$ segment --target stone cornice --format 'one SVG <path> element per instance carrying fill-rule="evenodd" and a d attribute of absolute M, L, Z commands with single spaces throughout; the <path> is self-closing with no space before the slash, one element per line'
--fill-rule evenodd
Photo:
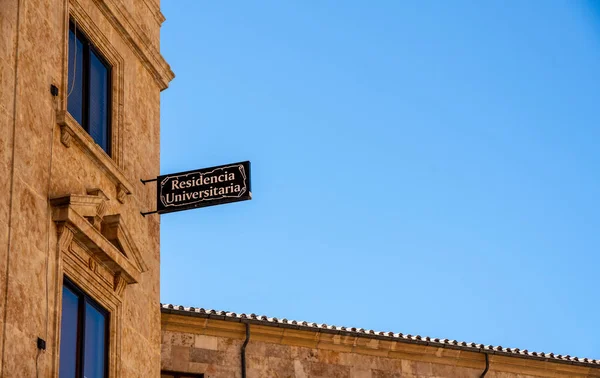
<path fill-rule="evenodd" d="M 167 88 L 170 82 L 175 76 L 169 65 L 164 59 L 158 49 L 154 47 L 146 34 L 142 32 L 138 24 L 134 23 L 132 15 L 126 10 L 124 6 L 117 1 L 111 0 L 94 0 L 103 13 L 111 22 L 123 39 L 141 61 L 144 66 L 150 73 L 157 83 L 161 91 Z M 164 21 L 164 16 L 159 12 Z M 158 17 L 154 11 L 155 17 Z"/>
<path fill-rule="evenodd" d="M 102 235 L 101 231 L 96 228 L 85 217 L 87 216 L 92 217 L 93 208 L 99 205 L 93 201 L 85 201 L 81 198 L 92 198 L 94 197 L 75 195 L 69 195 L 50 199 L 50 203 L 53 207 L 52 220 L 60 226 L 66 226 L 72 233 L 72 238 L 79 241 L 82 244 L 103 264 L 115 274 L 124 279 L 126 283 L 131 284 L 136 283 L 140 281 L 141 272 L 108 240 Z M 77 210 L 82 211 L 83 208 L 85 213 L 90 213 L 82 215 Z"/>
<path fill-rule="evenodd" d="M 425 342 L 417 343 L 388 339 L 374 335 L 356 335 L 346 331 L 311 330 L 281 324 L 266 325 L 260 321 L 249 319 L 239 319 L 235 321 L 215 316 L 198 317 L 181 315 L 162 308 L 161 321 L 163 330 L 175 332 L 191 333 L 238 339 L 245 339 L 245 322 L 251 325 L 251 342 L 256 341 L 303 347 L 314 348 L 400 359 L 404 359 L 470 368 L 483 369 L 485 365 L 483 353 L 489 354 L 490 371 L 497 371 L 538 376 L 575 376 L 580 377 L 597 376 L 600 369 L 568 362 L 556 361 L 542 358 L 538 359 L 485 351 L 469 351 L 457 346 L 446 346 L 442 347 Z"/>
<path fill-rule="evenodd" d="M 160 10 L 160 7 L 155 1 L 151 0 L 143 0 L 143 1 L 150 11 L 152 12 L 153 16 L 159 25 L 161 25 L 165 21 L 165 17 Z"/>
<path fill-rule="evenodd" d="M 101 229 L 102 235 L 106 237 L 112 244 L 116 246 L 133 262 L 137 265 L 137 269 L 142 273 L 148 271 L 149 267 L 144 260 L 141 253 L 134 242 L 133 238 L 125 226 L 123 221 L 123 217 L 119 214 L 112 215 L 103 216 Z"/>

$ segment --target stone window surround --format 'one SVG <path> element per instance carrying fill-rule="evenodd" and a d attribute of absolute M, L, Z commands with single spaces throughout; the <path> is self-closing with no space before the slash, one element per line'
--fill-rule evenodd
<path fill-rule="evenodd" d="M 108 377 L 113 378 L 118 376 L 120 360 L 123 311 L 122 300 L 126 286 L 140 281 L 142 273 L 148 269 L 130 235 L 123 223 L 120 215 L 105 215 L 108 199 L 100 189 L 89 189 L 87 195 L 68 195 L 50 199 L 52 210 L 52 219 L 57 227 L 57 250 L 55 264 L 56 268 L 54 277 L 55 287 L 54 295 L 57 307 L 62 309 L 62 298 L 63 276 L 67 278 L 109 312 L 108 367 Z M 60 337 L 61 313 L 56 311 L 53 326 L 56 335 L 54 349 L 60 351 Z M 52 370 L 58 374 L 60 355 L 56 353 L 53 360 L 54 365 Z"/>
<path fill-rule="evenodd" d="M 60 94 L 60 107 L 57 111 L 56 120 L 60 128 L 62 144 L 68 148 L 76 144 L 109 178 L 115 184 L 118 202 L 124 203 L 127 195 L 132 194 L 134 188 L 123 172 L 124 166 L 123 126 L 124 76 L 124 59 L 112 45 L 103 32 L 94 22 L 81 5 L 75 0 L 70 0 L 69 5 L 69 11 L 64 24 L 63 52 L 66 57 L 63 61 L 63 77 L 62 88 L 68 88 L 68 41 L 69 23 L 71 19 L 77 25 L 77 29 L 82 31 L 102 56 L 111 66 L 112 75 L 111 98 L 111 151 L 112 159 L 104 151 L 72 116 L 67 112 L 67 91 L 63 90 Z"/>
<path fill-rule="evenodd" d="M 56 277 L 57 281 L 55 295 L 58 308 L 62 308 L 62 283 L 65 276 L 100 305 L 109 313 L 108 349 L 108 377 L 118 377 L 120 359 L 116 357 L 121 354 L 121 339 L 123 312 L 121 298 L 105 284 L 96 272 L 98 268 L 97 262 L 91 257 L 86 267 L 85 263 L 75 251 L 81 247 L 80 242 L 73 237 L 77 234 L 77 229 L 68 223 L 58 225 L 59 245 Z M 61 314 L 57 310 L 55 324 L 56 343 L 53 350 L 60 351 L 60 338 Z M 59 373 L 60 354 L 56 352 L 53 371 Z"/>

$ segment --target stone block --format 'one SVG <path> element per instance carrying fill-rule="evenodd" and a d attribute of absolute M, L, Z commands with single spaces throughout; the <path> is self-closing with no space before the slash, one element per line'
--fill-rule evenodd
<path fill-rule="evenodd" d="M 479 370 L 467 368 L 448 365 L 436 364 L 431 364 L 431 372 L 433 376 L 440 377 L 470 378 L 475 378 L 480 376 L 484 368 L 484 366 Z"/>
<path fill-rule="evenodd" d="M 36 377 L 35 359 L 37 355 L 37 348 L 35 347 L 37 338 L 32 334 L 20 330 L 15 326 L 10 324 L 6 324 L 5 331 L 4 360 L 3 373 L 3 378 L 11 378 Z"/>
<path fill-rule="evenodd" d="M 3 0 L 2 5 L 2 12 L 0 12 L 0 61 L 14 62 L 15 40 L 16 34 L 17 12 L 17 0 Z"/>
<path fill-rule="evenodd" d="M 385 370 L 373 369 L 372 372 L 372 378 L 402 378 L 402 373 L 399 371 L 391 371 Z"/>
<path fill-rule="evenodd" d="M 12 115 L 12 111 L 5 110 L 0 102 L 0 124 L 5 132 L 0 140 L 0 188 L 3 188 L 4 195 L 0 196 L 0 222 L 4 222 L 8 223 L 8 217 L 11 200 L 10 190 L 12 178 L 12 125 L 13 120 Z M 2 76 L 1 78 L 4 63 L 0 62 L 0 85 L 2 85 Z M 0 101 L 2 101 L 1 96 Z"/>
<path fill-rule="evenodd" d="M 194 335 L 194 348 L 200 349 L 213 350 L 218 350 L 219 340 L 219 338 L 213 336 L 199 335 Z"/>
<path fill-rule="evenodd" d="M 411 360 L 403 360 L 405 359 L 401 360 L 401 371 L 405 374 L 416 375 L 417 373 L 417 369 L 416 362 Z"/>
<path fill-rule="evenodd" d="M 357 368 L 352 368 L 350 371 L 350 378 L 375 378 L 373 377 L 371 369 Z"/>
<path fill-rule="evenodd" d="M 171 332 L 163 332 L 162 337 L 162 343 L 175 346 L 181 346 L 190 347 L 194 346 L 195 339 L 195 335 L 191 333 Z"/>
<path fill-rule="evenodd" d="M 206 363 L 190 362 L 188 366 L 188 370 L 187 371 L 191 373 L 206 373 L 208 369 L 209 366 L 210 365 Z"/>
<path fill-rule="evenodd" d="M 171 345 L 161 344 L 161 363 L 165 364 L 166 363 L 170 364 L 171 356 Z"/>
<path fill-rule="evenodd" d="M 431 376 L 432 374 L 432 364 L 428 362 L 415 361 L 414 363 L 416 374 L 416 375 L 421 376 Z"/>
<path fill-rule="evenodd" d="M 310 363 L 308 362 L 304 363 L 300 360 L 296 359 L 293 362 L 295 378 L 308 378 L 309 366 L 306 366 Z"/>
<path fill-rule="evenodd" d="M 221 352 L 213 350 L 202 349 L 196 348 L 191 348 L 190 357 L 190 361 L 211 364 L 220 364 L 223 359 L 223 356 Z"/>
<path fill-rule="evenodd" d="M 7 326 L 12 325 L 14 328 L 31 335 L 39 335 L 45 332 L 46 313 L 45 302 L 45 286 L 44 274 L 33 275 L 33 271 L 30 271 L 30 281 L 22 281 L 11 277 L 13 274 L 12 269 L 9 272 L 7 296 L 6 319 Z M 17 339 L 15 340 L 10 340 L 10 343 L 22 343 L 24 339 Z M 13 260 L 17 260 L 16 256 L 12 256 Z M 7 334 L 7 344 L 9 341 L 9 335 Z M 22 320 L 27 318 L 27 323 Z M 25 277 L 25 271 L 21 273 Z M 39 255 L 41 252 L 35 252 Z"/>
<path fill-rule="evenodd" d="M 318 362 L 318 350 L 310 348 L 294 346 L 290 347 L 291 358 L 298 360 L 310 362 Z"/>
<path fill-rule="evenodd" d="M 241 348 L 243 344 L 243 340 L 239 339 L 235 339 L 223 337 L 217 337 L 218 343 L 217 348 L 218 350 L 228 354 L 240 354 Z"/>
<path fill-rule="evenodd" d="M 190 353 L 190 348 L 183 346 L 171 346 L 171 366 L 173 370 L 180 371 L 186 371 L 189 365 L 190 361 L 198 362 L 194 360 L 191 360 Z"/>
<path fill-rule="evenodd" d="M 309 364 L 310 376 L 326 377 L 335 378 L 350 378 L 350 368 L 345 366 L 338 365 L 328 364 L 317 362 L 313 362 Z"/>
<path fill-rule="evenodd" d="M 335 351 L 318 349 L 317 353 L 317 357 L 318 361 L 323 363 L 330 364 L 339 364 L 340 362 L 340 353 Z"/>
<path fill-rule="evenodd" d="M 294 367 L 293 360 L 286 358 L 270 357 L 266 357 L 266 376 L 271 377 L 294 377 Z"/>
<path fill-rule="evenodd" d="M 248 345 L 246 350 L 248 355 L 255 355 L 275 357 L 284 358 L 291 358 L 291 348 L 287 345 L 281 345 L 272 343 L 262 342 L 253 342 L 251 341 Z"/>
<path fill-rule="evenodd" d="M 33 246 L 39 250 L 46 250 L 48 241 L 48 229 L 50 220 L 47 220 L 49 215 L 47 199 L 43 197 L 38 193 L 34 191 L 16 175 L 14 184 L 13 213 L 12 225 L 13 229 L 11 244 L 16 245 L 29 245 Z"/>
<path fill-rule="evenodd" d="M 0 60 L 0 111 L 11 116 L 11 122 L 2 124 L 2 130 L 9 130 L 11 131 L 2 137 L 5 138 L 12 144 L 12 118 L 14 109 L 15 69 L 15 63 L 14 54 L 16 41 L 14 32 L 12 31 L 6 34 L 0 35 L 0 40 L 2 44 L 7 45 L 8 50 L 0 50 L 2 54 Z M 9 23 L 1 25 L 2 30 L 15 27 Z M 4 12 L 1 12 L 0 17 L 5 17 Z"/>

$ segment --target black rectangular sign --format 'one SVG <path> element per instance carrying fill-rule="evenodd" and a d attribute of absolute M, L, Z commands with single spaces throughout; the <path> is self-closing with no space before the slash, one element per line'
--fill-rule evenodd
<path fill-rule="evenodd" d="M 159 176 L 157 180 L 157 210 L 159 214 L 234 202 L 251 199 L 250 174 L 250 161 L 237 163 Z"/>

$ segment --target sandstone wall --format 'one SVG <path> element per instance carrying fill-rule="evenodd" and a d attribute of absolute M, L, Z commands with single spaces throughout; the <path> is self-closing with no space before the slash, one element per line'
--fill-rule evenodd
<path fill-rule="evenodd" d="M 250 340 L 246 348 L 247 378 L 415 378 L 419 377 L 476 378 L 480 377 L 485 367 L 485 358 L 483 354 L 450 349 L 383 341 L 366 338 L 328 335 L 312 331 L 285 329 L 275 326 L 252 324 L 250 328 Z M 245 336 L 244 324 L 221 320 L 189 317 L 162 313 L 162 369 L 172 371 L 205 374 L 205 378 L 241 378 L 241 349 Z M 582 377 L 600 377 L 600 369 L 490 355 L 490 367 L 485 378 Z"/>
<path fill-rule="evenodd" d="M 111 376 L 128 377 L 158 376 L 160 364 L 159 261 L 159 216 L 141 217 L 140 211 L 153 210 L 155 187 L 142 185 L 139 180 L 159 174 L 159 94 L 174 76 L 158 51 L 160 25 L 163 19 L 156 0 L 1 0 L 0 5 L 0 363 L 0 377 L 57 377 L 61 295 L 62 281 L 67 268 L 63 254 L 76 251 L 91 258 L 69 268 L 83 285 L 111 297 L 97 300 L 115 302 L 115 313 L 110 316 L 117 326 L 111 330 L 111 337 L 119 338 L 119 343 L 111 347 Z M 102 153 L 86 134 L 79 140 L 60 124 L 66 110 L 67 74 L 67 43 L 69 14 L 77 19 L 81 27 L 113 65 L 113 113 L 114 145 L 112 159 Z M 59 246 L 58 228 L 50 198 L 68 195 L 95 195 L 93 189 L 99 189 L 107 196 L 102 215 L 119 214 L 144 266 L 135 283 L 122 288 L 123 282 L 118 276 L 102 277 L 115 272 L 82 245 Z M 36 346 L 38 336 L 47 341 L 47 351 L 39 353 Z M 51 97 L 50 84 L 59 87 L 59 97 Z M 128 256 L 126 263 L 139 268 L 139 262 Z M 106 282 L 106 287 L 96 288 L 98 282 Z"/>

